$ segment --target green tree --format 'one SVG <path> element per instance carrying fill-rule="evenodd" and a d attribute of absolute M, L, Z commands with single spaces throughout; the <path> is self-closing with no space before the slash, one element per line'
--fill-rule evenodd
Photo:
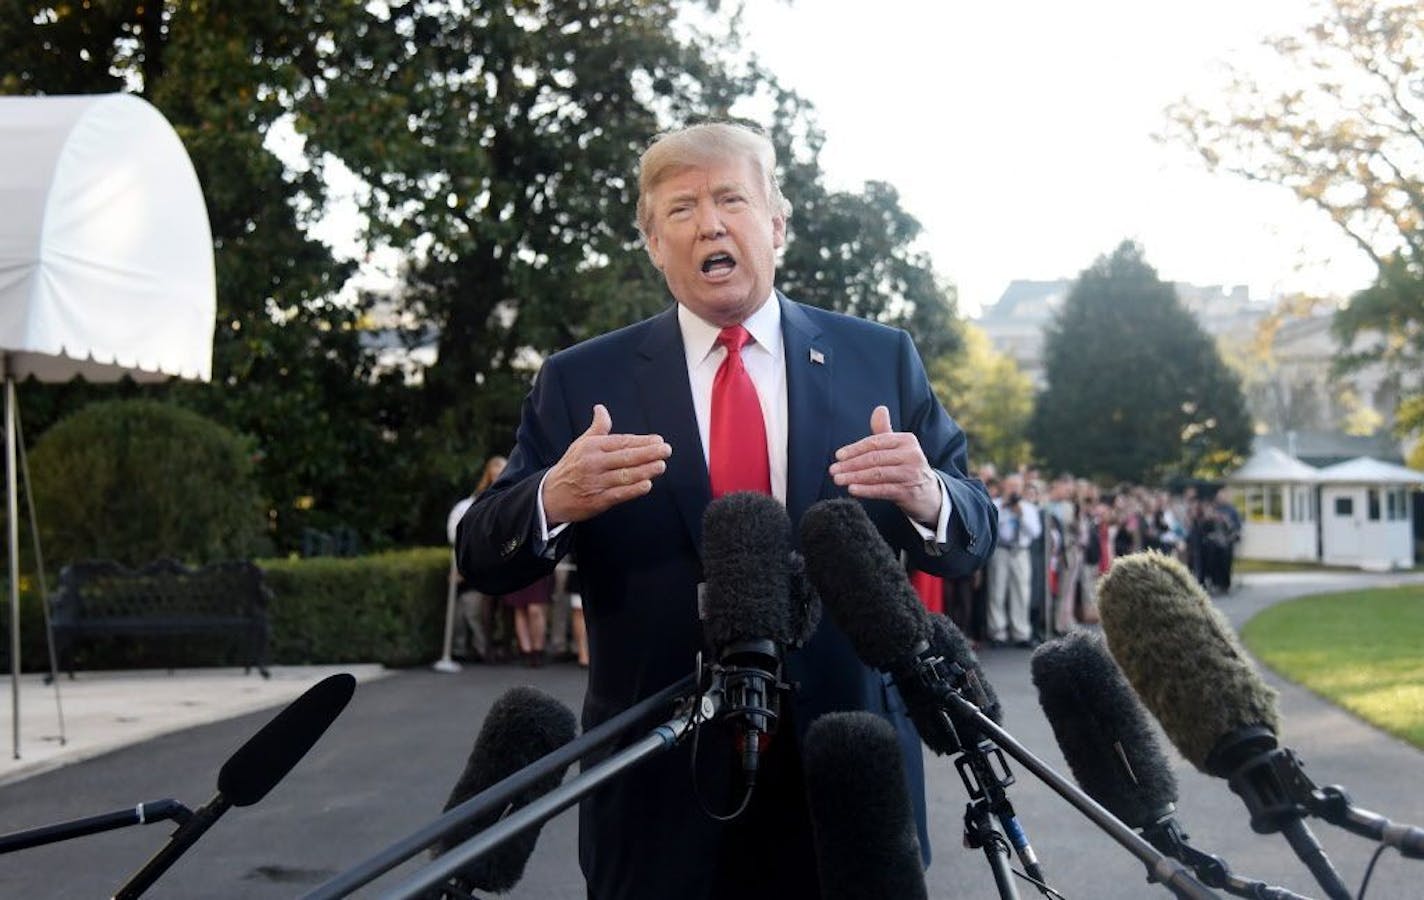
<path fill-rule="evenodd" d="M 727 118 L 745 99 L 772 99 L 773 139 L 787 147 L 801 134 L 805 150 L 783 172 L 798 208 L 786 275 L 806 300 L 910 328 L 928 358 L 953 345 L 953 295 L 936 281 L 927 258 L 908 249 L 919 229 L 888 185 L 869 185 L 863 195 L 827 192 L 822 185 L 810 108 L 753 62 L 735 62 L 736 7 L 709 0 L 588 0 L 572 3 L 317 0 L 273 9 L 213 2 L 46 4 L 4 0 L 12 13 L 0 29 L 4 91 L 136 89 L 156 104 L 184 137 L 208 196 L 220 287 L 214 386 L 173 388 L 172 395 L 262 440 L 262 478 L 281 547 L 293 548 L 303 526 L 348 521 L 379 541 L 438 540 L 446 511 L 484 457 L 511 445 L 521 400 L 541 360 L 551 352 L 665 307 L 667 294 L 641 247 L 634 222 L 636 160 L 652 134 L 706 117 Z M 328 202 L 323 172 L 338 161 L 356 175 L 367 250 L 393 249 L 404 259 L 401 283 L 391 296 L 338 297 L 350 271 L 311 237 L 310 226 Z M 377 367 L 360 342 L 366 322 L 382 328 L 436 341 L 436 363 L 414 369 L 410 383 Z M 284 165 L 271 149 L 290 122 L 297 164 Z"/>
<path fill-rule="evenodd" d="M 1412 263 L 1401 254 L 1386 259 L 1374 284 L 1353 296 L 1348 306 L 1335 313 L 1333 327 L 1342 345 L 1355 349 L 1336 358 L 1336 371 L 1345 372 L 1373 364 L 1384 365 L 1388 378 L 1405 389 L 1395 413 L 1395 432 L 1401 436 L 1417 436 L 1424 432 L 1424 382 L 1419 374 L 1424 371 L 1424 267 Z M 1407 460 L 1414 468 L 1424 468 L 1424 440 L 1416 440 Z"/>
<path fill-rule="evenodd" d="M 953 288 L 936 276 L 930 256 L 912 248 L 923 228 L 900 204 L 898 192 L 890 183 L 867 181 L 861 193 L 828 190 L 818 160 L 825 140 L 808 107 L 796 94 L 772 85 L 778 101 L 771 131 L 781 165 L 780 184 L 793 205 L 787 243 L 778 272 L 778 285 L 789 295 L 802 302 L 903 328 L 911 334 L 922 356 L 929 362 L 960 348 L 957 297 Z"/>
<path fill-rule="evenodd" d="M 987 334 L 976 325 L 967 322 L 963 328 L 963 340 L 960 350 L 936 359 L 929 368 L 936 393 L 968 437 L 972 466 L 991 461 L 1003 472 L 1030 462 L 1033 450 L 1026 434 L 1034 404 L 1034 389 L 1030 379 L 1010 356 L 995 350 Z"/>
<path fill-rule="evenodd" d="M 1337 372 L 1379 362 L 1401 379 L 1402 397 L 1395 429 L 1403 436 L 1424 431 L 1424 383 L 1418 379 L 1424 336 L 1424 123 L 1424 8 L 1414 0 L 1330 0 L 1319 5 L 1317 19 L 1300 33 L 1274 36 L 1265 43 L 1274 52 L 1270 66 L 1254 71 L 1234 68 L 1223 91 L 1209 101 L 1185 99 L 1171 108 L 1169 136 L 1195 151 L 1210 169 L 1289 188 L 1301 201 L 1325 212 L 1380 268 L 1375 284 L 1355 296 L 1337 316 L 1336 331 L 1348 348 L 1358 336 L 1371 337 L 1365 349 L 1352 352 L 1337 367 Z M 1424 444 L 1415 447 L 1415 461 L 1424 465 Z"/>
<path fill-rule="evenodd" d="M 753 97 L 772 98 L 772 138 L 782 147 L 782 180 L 796 209 L 781 282 L 797 299 L 911 328 L 928 356 L 952 345 L 953 297 L 935 281 L 928 259 L 907 249 L 920 230 L 888 185 L 870 184 L 863 196 L 825 191 L 817 157 L 821 141 L 807 104 L 754 63 L 732 64 L 736 17 L 710 18 L 706 33 L 675 25 L 687 3 L 671 0 L 600 0 L 577 4 L 475 4 L 457 16 L 444 4 L 409 1 L 363 19 L 333 41 L 332 77 L 322 79 L 297 124 L 313 146 L 341 158 L 371 188 L 364 204 L 372 239 L 410 252 L 399 308 L 438 333 L 438 360 L 424 374 L 420 433 L 405 432 L 432 469 L 448 478 L 512 443 L 519 405 L 540 360 L 550 352 L 653 313 L 670 302 L 661 277 L 648 261 L 635 227 L 637 159 L 654 133 L 706 118 L 729 118 L 740 101 Z M 438 476 L 423 502 L 432 512 L 452 495 Z M 372 122 L 385 123 L 380 140 L 371 140 Z"/>
<path fill-rule="evenodd" d="M 351 271 L 306 231 L 325 203 L 320 167 L 289 170 L 267 146 L 272 129 L 312 87 L 312 73 L 320 71 L 321 39 L 356 10 L 349 3 L 291 4 L 276 14 L 269 6 L 212 2 L 103 2 L 64 4 L 4 0 L 0 24 L 0 92 L 33 94 L 132 91 L 155 105 L 175 128 L 191 157 L 204 192 L 213 237 L 218 296 L 212 384 L 143 389 L 149 396 L 170 396 L 259 439 L 259 478 L 273 504 L 269 520 L 279 547 L 294 548 L 305 524 L 382 522 L 381 510 L 405 510 L 398 479 L 372 477 L 400 467 L 389 438 L 402 406 L 370 388 L 370 360 L 361 350 L 354 326 L 360 309 L 335 297 Z M 38 434 L 54 419 L 92 398 L 134 393 L 134 389 L 70 386 L 40 387 Z"/>
<path fill-rule="evenodd" d="M 1073 472 L 1104 480 L 1156 483 L 1173 474 L 1216 475 L 1248 451 L 1251 431 L 1238 379 L 1224 363 L 1211 339 L 1182 305 L 1171 285 L 1162 281 L 1134 242 L 1125 241 L 1110 255 L 1101 257 L 1079 276 L 1056 320 L 1047 330 L 1044 349 L 1047 386 L 1037 399 L 1028 432 L 1033 445 L 1049 470 Z"/>

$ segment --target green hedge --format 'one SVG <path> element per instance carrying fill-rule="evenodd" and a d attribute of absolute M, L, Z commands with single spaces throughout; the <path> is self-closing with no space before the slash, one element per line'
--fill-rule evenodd
<path fill-rule="evenodd" d="M 271 630 L 269 661 L 278 665 L 360 663 L 379 663 L 394 667 L 418 665 L 438 658 L 443 637 L 450 549 L 436 547 L 389 552 L 365 557 L 257 560 L 274 595 L 268 611 Z M 77 668 L 87 670 L 241 665 L 244 659 L 239 645 L 219 638 L 184 638 L 122 639 L 90 639 L 79 644 Z M 37 586 L 25 578 L 21 595 L 22 659 L 26 671 L 47 671 L 48 659 Z M 0 624 L 5 634 L 0 655 L 8 669 L 8 592 L 0 605 Z"/>
<path fill-rule="evenodd" d="M 390 666 L 409 666 L 433 660 L 439 656 L 443 634 L 450 552 L 447 548 L 421 548 L 353 558 L 321 558 L 290 560 L 258 560 L 275 598 L 270 608 L 272 661 L 278 664 L 377 662 Z"/>

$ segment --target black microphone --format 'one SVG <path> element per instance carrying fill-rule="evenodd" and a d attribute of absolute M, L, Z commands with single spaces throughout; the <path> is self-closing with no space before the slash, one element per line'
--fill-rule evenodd
<path fill-rule="evenodd" d="M 257 803 L 304 757 L 344 709 L 353 695 L 356 681 L 349 673 L 330 675 L 310 688 L 280 712 L 231 756 L 219 770 L 217 795 L 176 829 L 167 844 L 114 894 L 115 900 L 130 900 L 141 895 L 231 806 L 243 807 Z"/>
<path fill-rule="evenodd" d="M 895 898 L 899 900 L 924 900 L 928 897 L 915 821 L 905 780 L 897 736 L 892 726 L 876 715 L 862 711 L 828 713 L 810 723 L 803 744 L 804 774 L 823 900 L 861 900 L 865 898 Z"/>
<path fill-rule="evenodd" d="M 493 704 L 479 732 L 465 766 L 442 809 L 448 811 L 573 740 L 576 734 L 576 715 L 560 701 L 532 687 L 514 687 L 502 694 Z M 532 828 L 519 833 L 455 873 L 449 880 L 459 891 L 470 892 L 481 890 L 504 894 L 519 882 L 537 841 L 540 828 Z M 550 772 L 514 797 L 506 807 L 474 819 L 443 837 L 432 848 L 431 857 L 439 856 L 561 784 L 568 767 Z"/>
<path fill-rule="evenodd" d="M 783 650 L 805 643 L 819 618 L 819 605 L 813 594 L 799 586 L 799 563 L 793 550 L 791 524 L 783 505 L 767 494 L 737 491 L 714 500 L 704 512 L 702 559 L 705 586 L 700 608 L 704 637 L 716 658 L 725 701 L 722 717 L 734 722 L 746 790 L 754 785 L 763 743 L 774 733 L 779 712 L 780 669 Z"/>
<path fill-rule="evenodd" d="M 1304 900 L 1290 891 L 1233 875 L 1224 861 L 1189 846 L 1189 836 L 1174 816 L 1178 793 L 1177 780 L 1143 709 L 1098 633 L 1080 630 L 1040 646 L 1031 657 L 1031 672 L 1041 705 L 1076 780 L 1091 797 L 1126 824 L 1142 833 L 1157 849 L 1192 866 L 1203 884 L 1256 900 Z"/>
<path fill-rule="evenodd" d="M 1308 812 L 1355 832 L 1398 848 L 1406 855 L 1424 855 L 1424 832 L 1354 808 L 1339 788 L 1318 789 L 1309 779 L 1296 752 L 1279 746 L 1276 693 L 1262 681 L 1234 632 L 1192 576 L 1179 562 L 1152 551 L 1120 558 L 1101 583 L 1099 593 L 1102 622 L 1110 650 L 1146 707 L 1156 716 L 1168 738 L 1199 771 L 1225 779 L 1249 809 L 1252 829 L 1260 833 L 1280 832 L 1329 896 L 1346 899 L 1351 895 L 1302 818 Z"/>
<path fill-rule="evenodd" d="M 1118 818 L 1135 829 L 1144 829 L 1174 814 L 1178 793 L 1177 781 L 1140 704 L 1098 634 L 1081 630 L 1038 647 L 1031 659 L 1031 674 L 1041 705 L 1073 775 L 1086 792 Z"/>
<path fill-rule="evenodd" d="M 1000 706 L 968 642 L 945 616 L 930 617 L 910 583 L 903 567 L 857 501 L 841 499 L 820 501 L 805 512 L 799 529 L 809 578 L 836 625 L 846 634 L 862 661 L 890 674 L 924 743 L 940 755 L 964 753 L 958 769 L 972 800 L 985 797 L 1033 879 L 1043 882 L 1041 867 L 1003 789 L 1014 782 L 1002 754 L 981 735 L 970 719 L 944 702 L 948 693 L 959 693 L 996 724 L 1001 718 Z"/>

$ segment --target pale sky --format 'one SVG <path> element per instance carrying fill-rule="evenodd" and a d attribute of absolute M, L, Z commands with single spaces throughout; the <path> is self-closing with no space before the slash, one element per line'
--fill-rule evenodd
<path fill-rule="evenodd" d="M 1072 278 L 1124 238 L 1137 239 L 1163 278 L 1203 284 L 1247 284 L 1254 299 L 1296 290 L 1346 294 L 1369 283 L 1372 265 L 1324 216 L 1298 203 L 1288 190 L 1207 173 L 1184 148 L 1155 142 L 1168 105 L 1183 94 L 1209 100 L 1220 79 L 1220 61 L 1257 53 L 1262 36 L 1301 28 L 1310 13 L 1306 0 L 1203 0 L 1174 4 L 1125 0 L 950 2 L 903 0 L 750 0 L 743 40 L 783 81 L 814 103 L 827 139 L 821 163 L 833 187 L 856 189 L 866 180 L 887 180 L 899 189 L 902 205 L 924 225 L 922 244 L 941 275 L 958 285 L 962 310 L 971 315 L 995 301 L 1011 278 Z"/>

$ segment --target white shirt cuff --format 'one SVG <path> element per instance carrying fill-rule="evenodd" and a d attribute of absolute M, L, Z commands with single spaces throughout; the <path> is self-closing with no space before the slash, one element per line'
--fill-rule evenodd
<path fill-rule="evenodd" d="M 933 548 L 947 543 L 947 534 L 952 508 L 947 488 L 942 480 L 937 477 L 940 488 L 941 500 L 940 511 L 935 530 L 931 530 L 907 515 L 907 519 L 924 541 Z"/>
<path fill-rule="evenodd" d="M 550 557 L 549 550 L 551 545 L 568 527 L 570 523 L 563 523 L 556 526 L 552 529 L 549 528 L 542 498 L 543 486 L 549 474 L 547 470 L 540 482 L 536 499 L 536 506 L 539 529 L 539 545 L 535 548 L 537 555 L 544 557 Z"/>

